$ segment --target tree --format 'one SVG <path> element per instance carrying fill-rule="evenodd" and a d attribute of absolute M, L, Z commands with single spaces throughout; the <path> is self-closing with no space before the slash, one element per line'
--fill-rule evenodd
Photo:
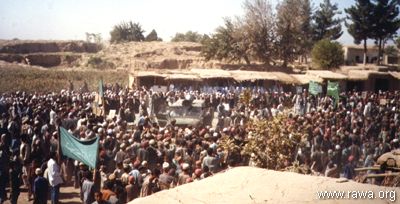
<path fill-rule="evenodd" d="M 97 44 L 101 44 L 102 42 L 102 38 L 101 33 L 89 33 L 87 32 L 85 33 L 86 37 L 86 41 L 89 42 L 93 42 Z"/>
<path fill-rule="evenodd" d="M 243 19 L 239 19 L 239 22 L 243 22 L 243 26 L 240 26 L 241 30 L 237 33 L 244 39 L 239 45 L 242 45 L 242 50 L 249 48 L 249 52 L 253 58 L 266 64 L 270 64 L 271 60 L 272 62 L 276 56 L 277 51 L 276 48 L 276 25 L 275 14 L 273 11 L 271 4 L 268 0 L 246 0 L 243 6 L 245 11 Z"/>
<path fill-rule="evenodd" d="M 394 57 L 398 55 L 398 50 L 394 47 L 396 46 L 390 45 L 386 47 L 384 51 L 384 52 L 387 56 Z"/>
<path fill-rule="evenodd" d="M 284 115 L 280 115 L 268 120 L 261 120 L 257 121 L 253 120 L 246 124 L 249 132 L 251 132 L 247 137 L 247 143 L 242 147 L 241 154 L 244 156 L 251 157 L 252 162 L 258 167 L 276 170 L 284 169 L 289 164 L 293 162 L 296 154 L 301 147 L 305 145 L 305 130 L 297 130 L 295 126 L 288 124 L 289 118 L 285 113 Z"/>
<path fill-rule="evenodd" d="M 347 19 L 352 22 L 348 24 L 346 21 L 346 26 L 348 29 L 349 34 L 353 36 L 355 44 L 359 44 L 363 42 L 364 51 L 363 64 L 366 65 L 367 55 L 367 42 L 368 38 L 372 36 L 372 29 L 371 18 L 373 14 L 373 4 L 368 0 L 356 0 L 356 4 L 344 10 L 347 14 Z"/>
<path fill-rule="evenodd" d="M 123 22 L 114 26 L 113 30 L 110 33 L 111 37 L 110 42 L 113 43 L 125 42 L 134 41 L 144 41 L 144 38 L 145 40 L 143 33 L 146 31 L 144 31 L 139 23 L 134 23 L 131 21 L 127 23 Z"/>
<path fill-rule="evenodd" d="M 279 45 L 280 57 L 283 61 L 283 66 L 286 67 L 288 62 L 293 62 L 299 55 L 308 53 L 310 50 L 311 40 L 310 42 L 311 32 L 310 22 L 311 20 L 311 8 L 309 0 L 285 0 L 278 6 L 277 21 L 277 32 L 279 41 Z"/>
<path fill-rule="evenodd" d="M 248 49 L 241 45 L 243 39 L 238 37 L 239 29 L 235 25 L 231 19 L 227 18 L 223 21 L 225 21 L 225 25 L 217 28 L 215 34 L 213 34 L 211 38 L 204 36 L 202 43 L 203 44 L 202 53 L 206 60 L 215 59 L 219 60 L 238 61 L 245 60 L 247 64 L 251 64 L 248 55 Z"/>
<path fill-rule="evenodd" d="M 334 40 L 338 39 L 343 33 L 341 27 L 341 25 L 342 19 L 338 18 L 334 18 L 335 15 L 338 15 L 342 13 L 338 11 L 338 7 L 337 4 L 333 4 L 328 0 L 324 0 L 324 2 L 320 4 L 320 8 L 315 12 L 314 19 L 314 23 L 313 27 L 314 33 L 314 40 L 317 41 L 327 38 L 327 39 Z"/>
<path fill-rule="evenodd" d="M 375 42 L 378 46 L 378 60 L 377 62 L 379 66 L 381 61 L 382 51 L 385 44 L 387 40 L 392 39 L 400 27 L 399 8 L 399 0 L 374 0 L 375 4 L 374 5 L 372 19 L 372 38 L 375 39 Z"/>
<path fill-rule="evenodd" d="M 341 44 L 337 42 L 332 42 L 328 39 L 323 39 L 315 44 L 312 50 L 312 59 L 315 64 L 321 69 L 329 69 L 339 67 L 344 61 L 344 53 Z"/>
<path fill-rule="evenodd" d="M 154 29 L 145 37 L 145 41 L 162 41 L 162 39 L 158 37 L 157 33 Z"/>
<path fill-rule="evenodd" d="M 200 34 L 196 32 L 191 31 L 187 31 L 185 34 L 181 33 L 176 33 L 174 37 L 170 40 L 173 42 L 196 42 L 200 43 L 202 39 L 203 36 Z"/>
<path fill-rule="evenodd" d="M 300 14 L 301 18 L 300 25 L 300 44 L 299 54 L 303 56 L 302 57 L 307 64 L 307 57 L 310 53 L 314 42 L 313 43 L 312 36 L 313 32 L 312 27 L 312 10 L 310 0 L 301 0 L 300 3 Z"/>

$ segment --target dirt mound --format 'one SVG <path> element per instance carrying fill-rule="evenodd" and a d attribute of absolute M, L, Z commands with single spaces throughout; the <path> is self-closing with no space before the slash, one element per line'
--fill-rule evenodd
<path fill-rule="evenodd" d="M 0 60 L 1 60 L 12 63 L 15 62 L 30 65 L 40 66 L 45 67 L 68 66 L 74 66 L 79 64 L 78 61 L 81 57 L 81 55 L 80 54 L 68 53 L 34 53 L 32 54 L 0 54 Z"/>
<path fill-rule="evenodd" d="M 28 41 L 14 40 L 12 41 L 4 41 L 0 42 L 0 53 L 26 54 L 29 53 L 43 53 L 66 52 L 74 52 L 81 53 L 85 52 L 90 53 L 95 53 L 100 50 L 100 46 L 94 43 L 90 43 L 82 41 Z"/>
<path fill-rule="evenodd" d="M 90 43 L 82 41 L 24 41 L 18 40 L 6 41 L 2 40 L 0 43 L 0 60 L 13 63 L 21 63 L 29 65 L 33 65 L 45 67 L 69 67 L 78 66 L 81 58 L 84 54 L 90 55 L 97 52 L 101 49 L 100 45 L 94 43 Z"/>
<path fill-rule="evenodd" d="M 204 57 L 201 55 L 202 45 L 198 43 L 188 42 L 131 42 L 114 44 L 102 45 L 80 41 L 42 41 L 0 40 L 0 60 L 11 62 L 22 63 L 46 67 L 75 67 L 101 69 L 145 70 L 150 69 L 179 69 L 202 68 L 234 69 L 257 70 L 267 70 L 272 71 L 275 70 L 262 64 L 256 65 L 249 65 L 227 63 L 214 60 L 206 61 Z"/>
<path fill-rule="evenodd" d="M 92 57 L 100 58 L 104 61 L 114 64 L 116 68 L 133 69 L 184 69 L 198 67 L 213 67 L 216 62 L 206 62 L 201 55 L 202 44 L 187 42 L 129 42 L 127 43 L 111 44 L 93 56 L 89 56 L 85 59 L 82 60 L 82 64 L 87 64 Z"/>
<path fill-rule="evenodd" d="M 394 198 L 389 196 L 385 199 L 379 199 L 379 191 L 394 191 L 394 188 L 388 188 L 358 183 L 351 181 L 340 183 L 343 180 L 321 177 L 309 176 L 286 172 L 280 172 L 256 168 L 246 167 L 237 167 L 209 178 L 174 188 L 174 189 L 163 191 L 147 197 L 134 200 L 129 204 L 158 203 L 254 203 L 294 203 L 298 204 L 305 203 L 323 203 L 327 204 L 340 203 L 361 203 L 365 204 L 390 203 L 398 203 L 399 196 L 395 194 L 395 202 L 389 200 Z M 347 191 L 373 191 L 376 199 L 334 199 L 322 200 L 317 198 L 317 191 L 345 191 L 347 196 Z M 400 193 L 398 188 L 396 194 Z"/>

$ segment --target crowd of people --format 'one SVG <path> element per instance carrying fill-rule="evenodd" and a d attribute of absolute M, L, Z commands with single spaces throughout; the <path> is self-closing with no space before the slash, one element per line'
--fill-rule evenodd
<path fill-rule="evenodd" d="M 46 203 L 49 197 L 52 203 L 58 203 L 61 186 L 71 185 L 80 189 L 82 203 L 125 203 L 137 198 L 147 196 L 156 192 L 204 179 L 226 169 L 251 163 L 251 158 L 241 155 L 229 154 L 219 143 L 222 136 L 233 137 L 240 146 L 246 143 L 248 134 L 246 123 L 250 120 L 268 120 L 280 114 L 289 114 L 289 123 L 306 132 L 306 141 L 286 165 L 290 166 L 294 160 L 308 166 L 313 174 L 334 177 L 345 177 L 352 180 L 356 175 L 353 168 L 362 166 L 367 167 L 374 165 L 377 157 L 392 150 L 399 148 L 400 130 L 400 92 L 343 92 L 338 101 L 322 94 L 317 96 L 309 95 L 306 89 L 300 93 L 262 90 L 257 88 L 247 89 L 250 97 L 248 101 L 242 99 L 245 91 L 237 88 L 228 88 L 204 92 L 197 90 L 179 90 L 157 93 L 145 88 L 139 88 L 134 90 L 124 89 L 118 86 L 108 86 L 104 91 L 104 108 L 117 110 L 116 115 L 111 118 L 94 114 L 93 107 L 96 93 L 63 90 L 59 93 L 44 94 L 19 92 L 2 94 L 0 98 L 0 130 L 1 134 L 0 149 L 0 204 L 8 199 L 13 203 L 17 203 L 21 187 L 25 186 L 28 190 L 28 198 L 35 203 Z M 197 127 L 180 127 L 172 120 L 161 128 L 157 123 L 155 117 L 158 109 L 155 101 L 162 101 L 169 104 L 188 95 L 205 101 L 206 106 L 216 111 L 216 125 L 210 124 Z M 57 126 L 62 126 L 79 139 L 84 140 L 99 137 L 98 169 L 92 169 L 81 162 L 57 155 L 59 146 Z M 5 191 L 9 186 L 9 194 Z"/>

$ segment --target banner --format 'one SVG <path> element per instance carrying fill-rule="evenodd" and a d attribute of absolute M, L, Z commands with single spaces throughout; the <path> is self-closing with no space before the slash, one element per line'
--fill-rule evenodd
<path fill-rule="evenodd" d="M 296 86 L 296 92 L 297 94 L 301 94 L 303 91 L 302 87 L 300 86 Z"/>
<path fill-rule="evenodd" d="M 100 97 L 104 97 L 103 86 L 103 81 L 102 78 L 99 82 L 99 93 Z"/>
<path fill-rule="evenodd" d="M 72 159 L 74 159 L 83 163 L 92 168 L 95 168 L 96 166 L 98 154 L 99 141 L 99 137 L 94 138 L 90 140 L 80 140 L 75 137 L 62 127 L 60 127 L 60 142 L 61 150 L 63 155 Z"/>
<path fill-rule="evenodd" d="M 95 114 L 97 116 L 103 116 L 104 114 L 104 108 L 103 104 L 104 106 L 102 99 L 98 93 L 96 93 L 94 101 L 92 103 L 92 110 L 93 114 Z"/>
<path fill-rule="evenodd" d="M 319 83 L 312 81 L 310 81 L 309 84 L 309 93 L 313 95 L 317 95 L 321 93 L 322 93 L 322 87 Z"/>
<path fill-rule="evenodd" d="M 327 91 L 327 95 L 332 97 L 335 98 L 335 104 L 337 104 L 339 100 L 339 84 L 338 82 L 334 82 L 328 81 Z"/>

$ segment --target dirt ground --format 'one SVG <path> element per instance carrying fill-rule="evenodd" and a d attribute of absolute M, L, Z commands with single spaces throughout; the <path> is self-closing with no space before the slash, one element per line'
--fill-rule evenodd
<path fill-rule="evenodd" d="M 60 203 L 65 204 L 80 204 L 81 202 L 79 195 L 79 189 L 76 189 L 72 186 L 62 186 L 60 189 Z M 21 193 L 18 199 L 18 204 L 28 204 L 32 203 L 32 200 L 30 201 L 27 200 L 28 196 L 27 192 L 27 188 L 22 186 L 21 189 Z M 12 203 L 8 200 L 4 202 L 4 204 L 8 204 Z M 48 200 L 48 203 L 50 203 L 50 200 Z M 9 192 L 8 195 L 9 197 Z"/>

